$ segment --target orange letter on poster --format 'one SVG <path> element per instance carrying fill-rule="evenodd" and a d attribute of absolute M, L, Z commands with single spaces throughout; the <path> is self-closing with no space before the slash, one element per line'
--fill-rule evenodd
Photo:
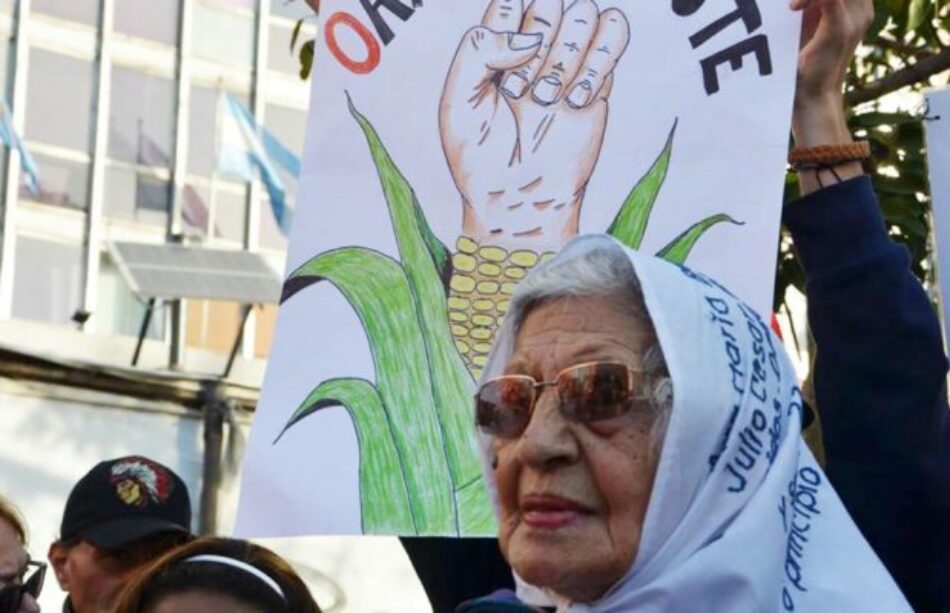
<path fill-rule="evenodd" d="M 366 74 L 372 71 L 378 66 L 380 59 L 380 47 L 373 35 L 363 24 L 350 14 L 343 12 L 335 12 L 327 21 L 325 27 L 326 41 L 329 49 L 336 59 L 346 68 L 355 74 Z M 338 44 L 335 30 L 338 25 L 346 25 L 356 33 L 366 46 L 367 56 L 365 60 L 357 62 L 345 54 Z"/>

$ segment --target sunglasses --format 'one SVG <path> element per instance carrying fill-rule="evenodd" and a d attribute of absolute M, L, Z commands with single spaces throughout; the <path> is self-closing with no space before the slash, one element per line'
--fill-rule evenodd
<path fill-rule="evenodd" d="M 31 566 L 35 568 L 31 575 L 25 581 L 4 587 L 0 591 L 0 613 L 15 613 L 20 609 L 24 595 L 28 594 L 36 599 L 42 591 L 47 567 L 45 563 L 34 561 L 29 561 L 24 571 L 24 575 Z"/>
<path fill-rule="evenodd" d="M 480 386 L 475 395 L 476 425 L 485 433 L 498 438 L 516 438 L 524 432 L 530 420 L 534 407 L 542 389 L 548 387 L 556 388 L 559 412 L 568 420 L 585 425 L 607 420 L 631 412 L 645 412 L 651 410 L 650 393 L 654 376 L 621 363 L 607 362 L 590 362 L 563 369 L 553 381 L 539 381 L 527 375 L 504 375 L 488 380 Z"/>

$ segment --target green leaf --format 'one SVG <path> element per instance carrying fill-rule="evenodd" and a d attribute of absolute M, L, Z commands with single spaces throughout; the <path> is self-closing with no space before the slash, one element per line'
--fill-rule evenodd
<path fill-rule="evenodd" d="M 910 32 L 915 30 L 922 25 L 928 16 L 932 5 L 932 0 L 911 0 L 908 7 L 908 17 L 905 31 Z"/>
<path fill-rule="evenodd" d="M 393 259 L 372 250 L 356 247 L 347 247 L 319 254 L 295 270 L 284 285 L 283 301 L 316 282 L 327 280 L 339 289 L 355 310 L 367 335 L 375 369 L 375 382 L 390 422 L 396 447 L 404 467 L 413 516 L 420 535 L 453 535 L 458 532 L 453 493 L 454 489 L 446 461 L 443 438 L 438 419 L 427 355 L 411 289 L 403 268 Z"/>
<path fill-rule="evenodd" d="M 724 214 L 717 214 L 709 217 L 695 224 L 681 234 L 658 252 L 657 256 L 674 263 L 681 264 L 685 263 L 691 251 L 699 239 L 712 227 L 720 223 L 726 222 L 736 225 L 744 225 L 744 222 L 738 222 L 728 215 Z"/>
<path fill-rule="evenodd" d="M 328 407 L 343 406 L 348 412 L 354 424 L 359 444 L 359 474 L 362 526 L 363 534 L 417 534 L 412 514 L 403 464 L 396 447 L 389 419 L 381 397 L 373 385 L 362 379 L 345 378 L 324 381 L 311 392 L 290 418 L 275 442 L 291 427 L 310 415 Z"/>
<path fill-rule="evenodd" d="M 297 40 L 301 31 L 302 26 L 305 20 L 303 19 L 298 19 L 293 29 L 289 47 L 291 53 L 293 53 L 294 48 L 296 45 Z"/>
<path fill-rule="evenodd" d="M 307 79 L 311 72 L 312 68 L 314 53 L 314 40 L 310 40 L 302 45 L 299 52 L 300 68 L 299 75 L 301 79 Z"/>
<path fill-rule="evenodd" d="M 461 488 L 456 493 L 456 501 L 459 511 L 460 535 L 465 536 L 493 537 L 497 535 L 497 525 L 488 490 L 481 474 L 479 477 Z"/>
<path fill-rule="evenodd" d="M 668 169 L 672 152 L 673 140 L 678 121 L 677 119 L 671 129 L 664 147 L 649 170 L 640 180 L 631 191 L 607 231 L 630 248 L 638 249 L 643 239 L 654 204 L 665 179 Z"/>
<path fill-rule="evenodd" d="M 402 262 L 416 301 L 416 311 L 427 351 L 438 417 L 445 440 L 447 458 L 455 487 L 469 482 L 481 473 L 472 416 L 471 399 L 475 386 L 454 343 L 449 323 L 445 284 L 446 264 L 450 264 L 448 251 L 431 232 L 414 192 L 391 158 L 370 122 L 356 110 L 352 102 L 348 99 L 351 113 L 364 132 L 381 184 L 392 222 Z"/>

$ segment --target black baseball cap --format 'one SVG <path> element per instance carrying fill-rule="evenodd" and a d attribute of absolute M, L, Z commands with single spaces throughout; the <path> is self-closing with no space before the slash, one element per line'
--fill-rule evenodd
<path fill-rule="evenodd" d="M 142 456 L 128 456 L 100 462 L 76 483 L 67 500 L 61 527 L 61 541 L 84 540 L 101 549 L 109 551 L 117 550 L 137 541 L 162 534 L 190 534 L 191 506 L 187 489 L 181 478 L 166 466 Z"/>

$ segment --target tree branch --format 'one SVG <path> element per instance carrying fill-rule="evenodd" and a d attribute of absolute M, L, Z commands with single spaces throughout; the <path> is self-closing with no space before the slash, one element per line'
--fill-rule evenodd
<path fill-rule="evenodd" d="M 854 89 L 846 93 L 845 99 L 847 106 L 853 106 L 874 100 L 909 85 L 919 83 L 945 70 L 950 69 L 950 48 L 945 48 L 938 53 L 922 59 L 911 65 L 890 74 L 860 89 Z"/>

